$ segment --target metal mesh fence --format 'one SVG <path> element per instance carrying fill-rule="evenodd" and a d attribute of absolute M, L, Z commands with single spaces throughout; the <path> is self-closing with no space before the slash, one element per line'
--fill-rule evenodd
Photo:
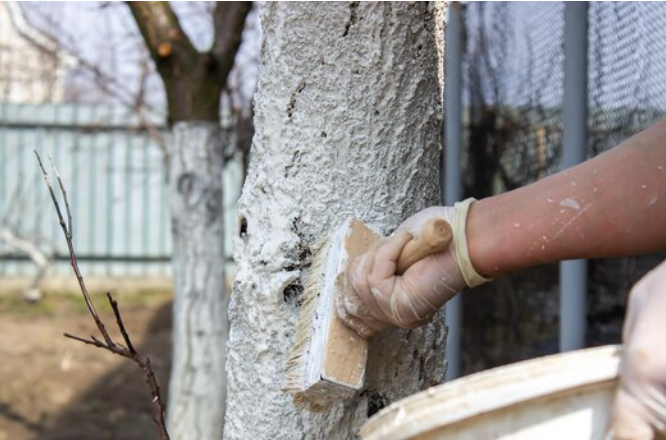
<path fill-rule="evenodd" d="M 663 118 L 666 114 L 666 4 L 633 2 L 609 3 L 594 2 L 590 5 L 589 18 L 589 154 L 596 155 L 613 147 L 629 137 Z M 626 296 L 634 282 L 666 258 L 666 253 L 656 255 L 592 261 L 590 265 L 590 283 L 588 344 L 598 344 L 619 340 Z"/>
<path fill-rule="evenodd" d="M 528 184 L 559 170 L 561 161 L 562 114 L 564 67 L 564 4 L 560 2 L 469 2 L 465 7 L 464 101 L 466 108 L 463 176 L 466 196 L 484 197 Z M 618 145 L 627 138 L 662 118 L 666 112 L 666 5 L 659 3 L 595 3 L 589 6 L 589 92 L 589 157 Z M 463 318 L 463 373 L 558 351 L 558 266 L 552 265 L 525 270 L 477 289 L 465 296 Z M 634 282 L 663 259 L 663 254 L 642 257 L 592 261 L 589 266 L 588 319 L 587 344 L 594 345 L 619 342 L 627 293 Z"/>

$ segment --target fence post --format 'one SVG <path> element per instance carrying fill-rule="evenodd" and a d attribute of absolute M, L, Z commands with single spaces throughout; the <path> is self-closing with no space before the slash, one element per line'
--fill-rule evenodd
<path fill-rule="evenodd" d="M 460 199 L 462 195 L 461 186 L 461 178 L 462 120 L 462 18 L 461 3 L 456 1 L 450 3 L 448 11 L 448 20 L 446 28 L 445 79 L 445 141 L 444 145 L 442 182 L 444 187 L 444 205 L 451 205 Z M 462 298 L 460 294 L 446 304 L 446 322 L 448 327 L 446 353 L 447 361 L 446 380 L 452 380 L 460 375 L 461 355 Z"/>
<path fill-rule="evenodd" d="M 566 2 L 565 6 L 564 49 L 563 147 L 562 168 L 564 169 L 575 165 L 585 160 L 587 151 L 587 125 L 588 109 L 587 105 L 588 35 L 588 2 Z M 560 351 L 576 350 L 585 346 L 587 295 L 587 260 L 574 260 L 560 263 Z"/>

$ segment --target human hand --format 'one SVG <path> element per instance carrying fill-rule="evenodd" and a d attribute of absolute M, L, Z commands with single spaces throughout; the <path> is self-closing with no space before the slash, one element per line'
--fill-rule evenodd
<path fill-rule="evenodd" d="M 361 336 L 368 338 L 389 327 L 415 328 L 426 323 L 441 306 L 465 286 L 475 286 L 487 280 L 475 272 L 470 262 L 466 244 L 465 227 L 468 210 L 473 198 L 452 207 L 433 207 L 425 209 L 406 220 L 391 236 L 380 240 L 365 254 L 350 262 L 346 275 L 346 285 L 344 291 L 336 300 L 339 315 L 347 325 L 356 330 Z M 432 218 L 445 219 L 453 230 L 453 242 L 447 251 L 425 257 L 411 266 L 401 276 L 396 273 L 396 263 L 404 247 L 413 237 L 418 239 L 424 225 Z"/>
<path fill-rule="evenodd" d="M 651 440 L 658 434 L 666 435 L 666 261 L 640 280 L 631 291 L 625 324 L 623 330 L 624 350 L 621 363 L 620 384 L 615 399 L 612 416 L 609 437 L 614 440 Z"/>

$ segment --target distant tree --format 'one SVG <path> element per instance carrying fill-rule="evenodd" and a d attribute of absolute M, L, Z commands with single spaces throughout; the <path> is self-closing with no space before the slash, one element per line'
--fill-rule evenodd
<path fill-rule="evenodd" d="M 223 151 L 227 141 L 219 123 L 221 97 L 227 83 L 240 43 L 246 17 L 251 8 L 251 2 L 217 2 L 213 11 L 214 33 L 212 47 L 206 52 L 198 51 L 182 28 L 177 16 L 168 2 L 127 2 L 164 84 L 169 124 L 173 126 L 173 141 L 168 151 L 171 213 L 174 246 L 173 263 L 175 276 L 173 361 L 167 410 L 169 431 L 174 440 L 222 439 L 226 384 L 225 365 L 228 328 L 224 270 L 225 260 L 223 237 L 222 192 Z"/>

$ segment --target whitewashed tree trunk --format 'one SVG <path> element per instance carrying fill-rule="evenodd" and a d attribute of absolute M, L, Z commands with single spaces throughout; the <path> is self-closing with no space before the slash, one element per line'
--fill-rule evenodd
<path fill-rule="evenodd" d="M 173 147 L 170 153 L 170 189 L 172 228 L 174 243 L 173 263 L 175 280 L 173 314 L 173 362 L 170 381 L 168 407 L 168 430 L 173 440 L 190 440 L 221 439 L 222 435 L 226 389 L 225 376 L 226 343 L 228 328 L 226 310 L 227 302 L 225 292 L 222 199 L 223 144 L 219 122 L 179 122 L 174 127 Z"/>
<path fill-rule="evenodd" d="M 439 203 L 439 161 L 442 106 L 443 4 L 356 2 L 291 3 L 266 3 L 262 18 L 263 40 L 251 164 L 239 205 L 239 223 L 234 251 L 238 267 L 230 308 L 231 331 L 228 346 L 228 400 L 225 433 L 226 439 L 352 439 L 368 416 L 389 403 L 443 380 L 445 330 L 440 316 L 423 329 L 391 332 L 372 342 L 366 389 L 355 398 L 318 415 L 297 409 L 281 390 L 284 383 L 286 359 L 292 344 L 302 280 L 309 263 L 311 250 L 317 241 L 349 216 L 356 216 L 390 233 L 404 218 L 425 207 Z"/>

